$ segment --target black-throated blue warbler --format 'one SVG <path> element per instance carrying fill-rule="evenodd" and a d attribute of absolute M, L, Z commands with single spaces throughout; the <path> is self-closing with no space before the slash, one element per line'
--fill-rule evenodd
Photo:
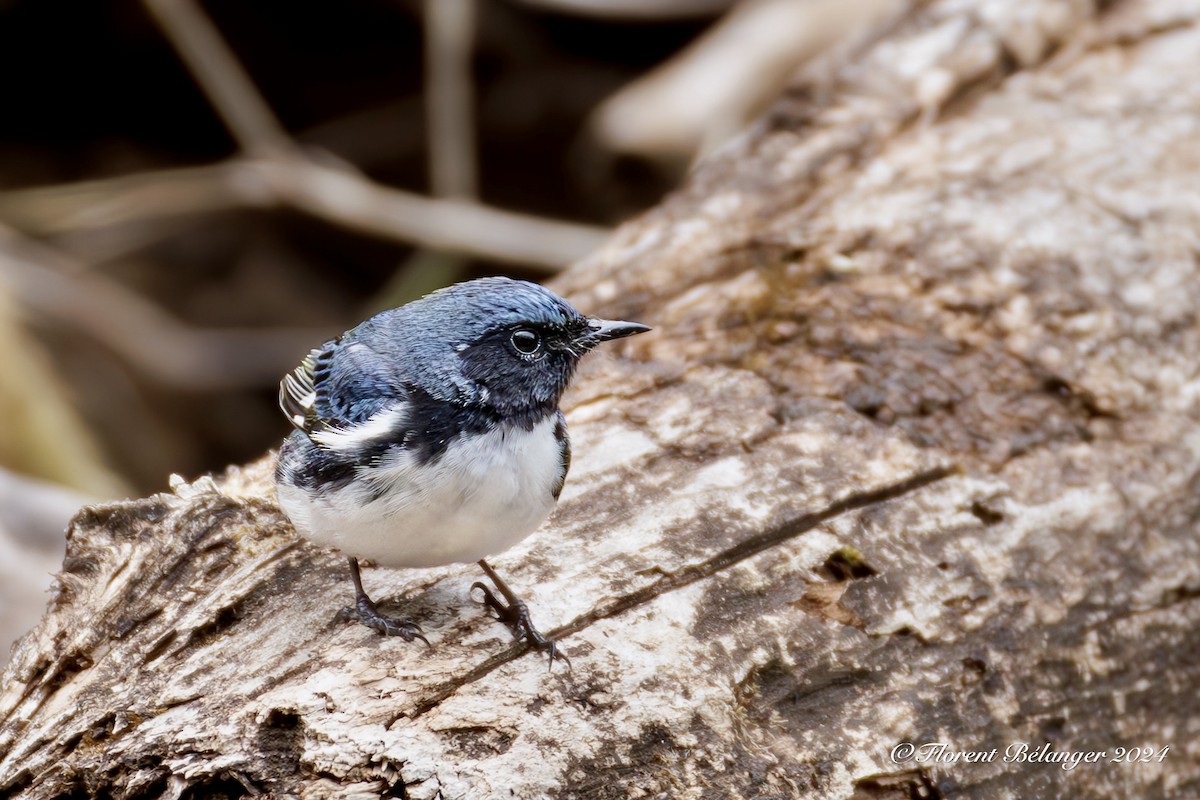
<path fill-rule="evenodd" d="M 430 567 L 462 562 L 478 562 L 501 597 L 479 582 L 485 603 L 514 634 L 554 660 L 566 657 L 532 625 L 527 607 L 484 560 L 512 546 L 533 532 L 555 507 L 570 464 L 570 444 L 559 402 L 581 358 L 598 344 L 650 330 L 643 324 L 587 318 L 558 295 L 536 284 L 504 278 L 485 278 L 449 286 L 401 307 L 380 313 L 314 350 L 280 384 L 279 405 L 295 429 L 283 443 L 277 464 L 276 483 L 280 506 L 300 533 L 319 545 L 337 548 L 348 556 L 360 621 L 382 634 L 428 642 L 416 621 L 384 617 L 362 587 L 358 557 L 391 567 Z"/>

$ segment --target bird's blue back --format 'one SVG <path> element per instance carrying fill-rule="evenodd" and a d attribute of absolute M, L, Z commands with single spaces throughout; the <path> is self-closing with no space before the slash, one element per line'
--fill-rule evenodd
<path fill-rule="evenodd" d="M 322 348 L 315 360 L 312 377 L 317 396 L 313 411 L 330 425 L 345 426 L 364 422 L 383 409 L 405 400 L 466 405 L 480 401 L 480 387 L 463 375 L 458 353 L 492 331 L 529 322 L 566 327 L 584 319 L 571 305 L 543 287 L 527 282 L 498 277 L 484 278 L 448 287 L 401 307 L 381 312 Z"/>

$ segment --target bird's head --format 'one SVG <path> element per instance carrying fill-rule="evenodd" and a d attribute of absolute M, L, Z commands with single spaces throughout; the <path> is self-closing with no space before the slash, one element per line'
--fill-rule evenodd
<path fill-rule="evenodd" d="M 640 323 L 603 320 L 584 316 L 564 299 L 537 284 L 504 278 L 485 278 L 452 285 L 404 307 L 391 324 L 422 327 L 423 352 L 411 354 L 438 371 L 431 379 L 454 382 L 456 396 L 491 407 L 502 419 L 516 418 L 534 420 L 556 408 L 582 357 L 599 344 L 650 330 Z"/>

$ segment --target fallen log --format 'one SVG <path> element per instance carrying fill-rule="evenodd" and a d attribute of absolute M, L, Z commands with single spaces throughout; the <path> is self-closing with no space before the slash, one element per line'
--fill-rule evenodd
<path fill-rule="evenodd" d="M 297 540 L 273 502 L 270 458 L 145 499 L 86 509 L 74 520 L 57 592 L 41 624 L 18 644 L 0 689 L 0 795 L 12 797 L 620 797 L 1182 797 L 1200 794 L 1200 425 L 1200 138 L 1200 5 L 1179 2 L 1010 0 L 969 7 L 953 2 L 918 3 L 885 31 L 806 74 L 754 130 L 700 167 L 685 188 L 554 283 L 587 313 L 647 321 L 657 329 L 587 364 L 567 404 L 576 457 L 559 509 L 539 534 L 494 561 L 571 655 L 575 669 L 549 671 L 469 599 L 474 568 L 366 572 L 367 589 L 421 619 L 434 647 L 385 639 L 336 615 L 350 599 L 342 558 Z"/>

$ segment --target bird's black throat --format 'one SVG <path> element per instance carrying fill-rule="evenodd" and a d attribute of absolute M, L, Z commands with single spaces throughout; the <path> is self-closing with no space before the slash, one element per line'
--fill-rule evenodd
<path fill-rule="evenodd" d="M 407 387 L 404 414 L 398 415 L 394 427 L 348 451 L 334 451 L 321 446 L 299 431 L 295 431 L 283 444 L 275 475 L 281 483 L 309 490 L 337 490 L 354 482 L 360 468 L 378 465 L 401 449 L 422 466 L 436 462 L 452 444 L 464 438 L 486 434 L 502 425 L 530 432 L 535 426 L 558 412 L 556 402 L 530 403 L 522 407 L 499 409 L 489 403 L 477 402 L 460 403 L 440 399 L 417 387 Z M 564 427 L 560 439 L 565 438 Z"/>

